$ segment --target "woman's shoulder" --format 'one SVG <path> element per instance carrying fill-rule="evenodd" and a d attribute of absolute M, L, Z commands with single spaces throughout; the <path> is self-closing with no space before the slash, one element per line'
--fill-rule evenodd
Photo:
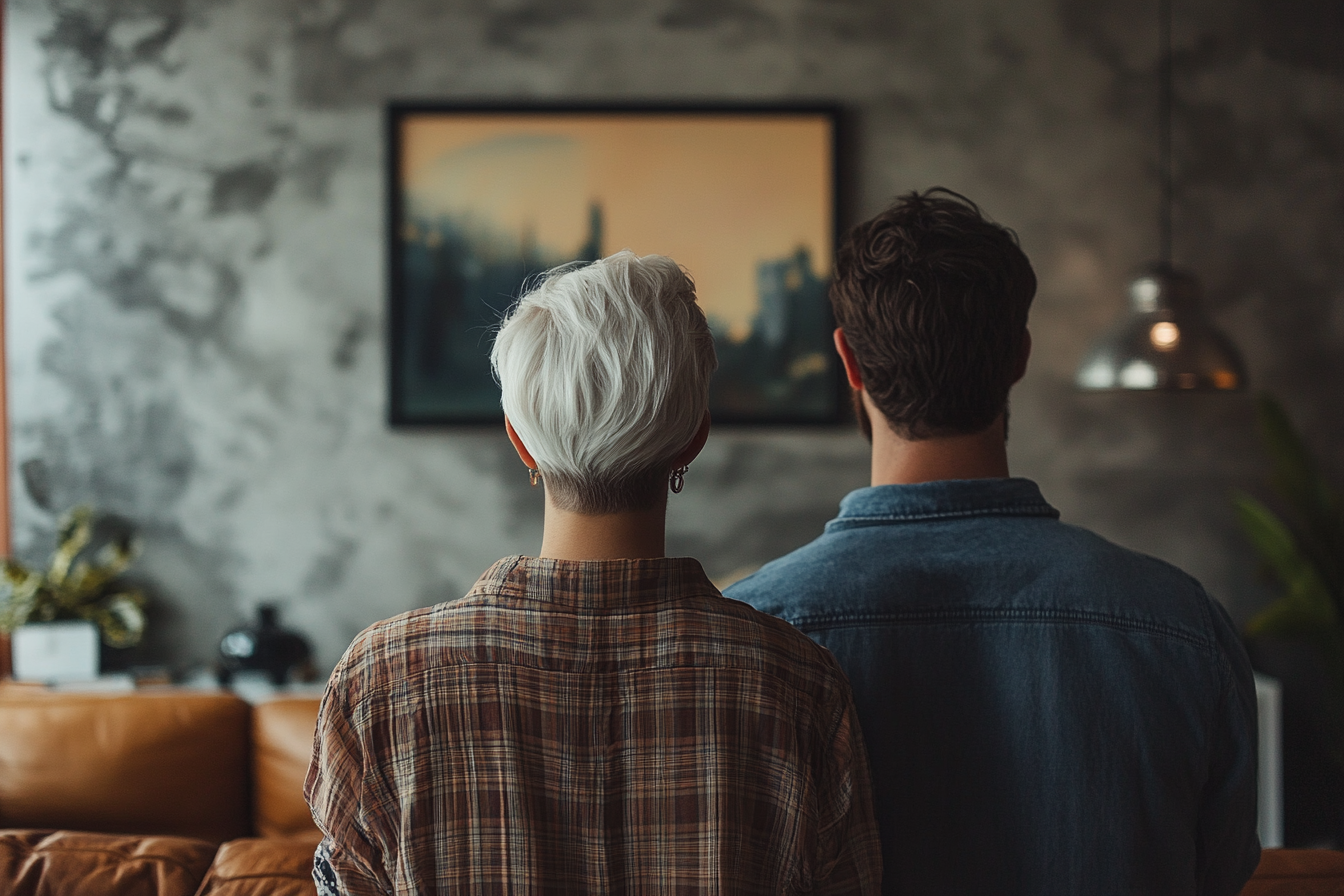
<path fill-rule="evenodd" d="M 700 598 L 700 605 L 717 617 L 713 626 L 716 637 L 723 641 L 724 650 L 744 663 L 756 664 L 781 677 L 816 684 L 847 681 L 831 653 L 784 619 L 768 614 L 739 599 L 721 594 L 716 589 Z"/>

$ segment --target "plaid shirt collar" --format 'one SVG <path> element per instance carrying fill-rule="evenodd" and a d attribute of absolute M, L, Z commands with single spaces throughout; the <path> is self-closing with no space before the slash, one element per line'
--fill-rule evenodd
<path fill-rule="evenodd" d="M 537 558 L 516 555 L 501 559 L 482 575 L 466 598 L 503 597 L 513 600 L 532 601 L 583 609 L 612 609 L 674 601 L 689 593 L 717 592 L 698 561 L 692 558 L 660 558 L 584 561 Z"/>

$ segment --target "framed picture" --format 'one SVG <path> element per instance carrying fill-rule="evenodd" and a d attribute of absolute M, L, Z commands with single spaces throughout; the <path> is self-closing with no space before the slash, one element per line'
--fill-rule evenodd
<path fill-rule="evenodd" d="M 394 426 L 500 422 L 499 392 L 487 360 L 495 328 L 532 277 L 562 263 L 598 259 L 621 249 L 671 256 L 691 274 L 715 337 L 719 366 L 711 387 L 711 411 L 717 423 L 832 423 L 842 415 L 842 374 L 832 346 L 832 323 L 827 294 L 836 229 L 836 108 L 790 106 L 630 107 L 464 106 L 393 103 L 388 113 L 390 328 L 390 419 Z"/>

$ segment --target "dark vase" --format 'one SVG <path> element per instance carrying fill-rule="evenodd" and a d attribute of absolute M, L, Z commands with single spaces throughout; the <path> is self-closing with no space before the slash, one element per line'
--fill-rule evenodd
<path fill-rule="evenodd" d="M 129 671 L 135 663 L 136 651 L 134 647 L 111 647 L 99 638 L 99 669 L 101 674 L 116 673 L 123 673 Z"/>
<path fill-rule="evenodd" d="M 219 675 L 221 684 L 229 684 L 236 673 L 248 671 L 263 671 L 276 686 L 285 684 L 297 668 L 305 679 L 311 669 L 312 650 L 307 640 L 296 632 L 281 627 L 278 623 L 278 611 L 274 605 L 265 604 L 258 607 L 256 623 L 232 630 L 222 638 L 219 649 L 221 660 Z"/>

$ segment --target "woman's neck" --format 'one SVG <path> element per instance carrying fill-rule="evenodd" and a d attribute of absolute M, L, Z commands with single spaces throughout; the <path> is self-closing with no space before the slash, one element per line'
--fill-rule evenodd
<path fill-rule="evenodd" d="M 665 556 L 666 503 L 662 502 L 650 509 L 598 515 L 585 515 L 555 507 L 548 496 L 546 501 L 543 534 L 540 557 L 565 560 L 599 560 L 657 558 Z"/>

